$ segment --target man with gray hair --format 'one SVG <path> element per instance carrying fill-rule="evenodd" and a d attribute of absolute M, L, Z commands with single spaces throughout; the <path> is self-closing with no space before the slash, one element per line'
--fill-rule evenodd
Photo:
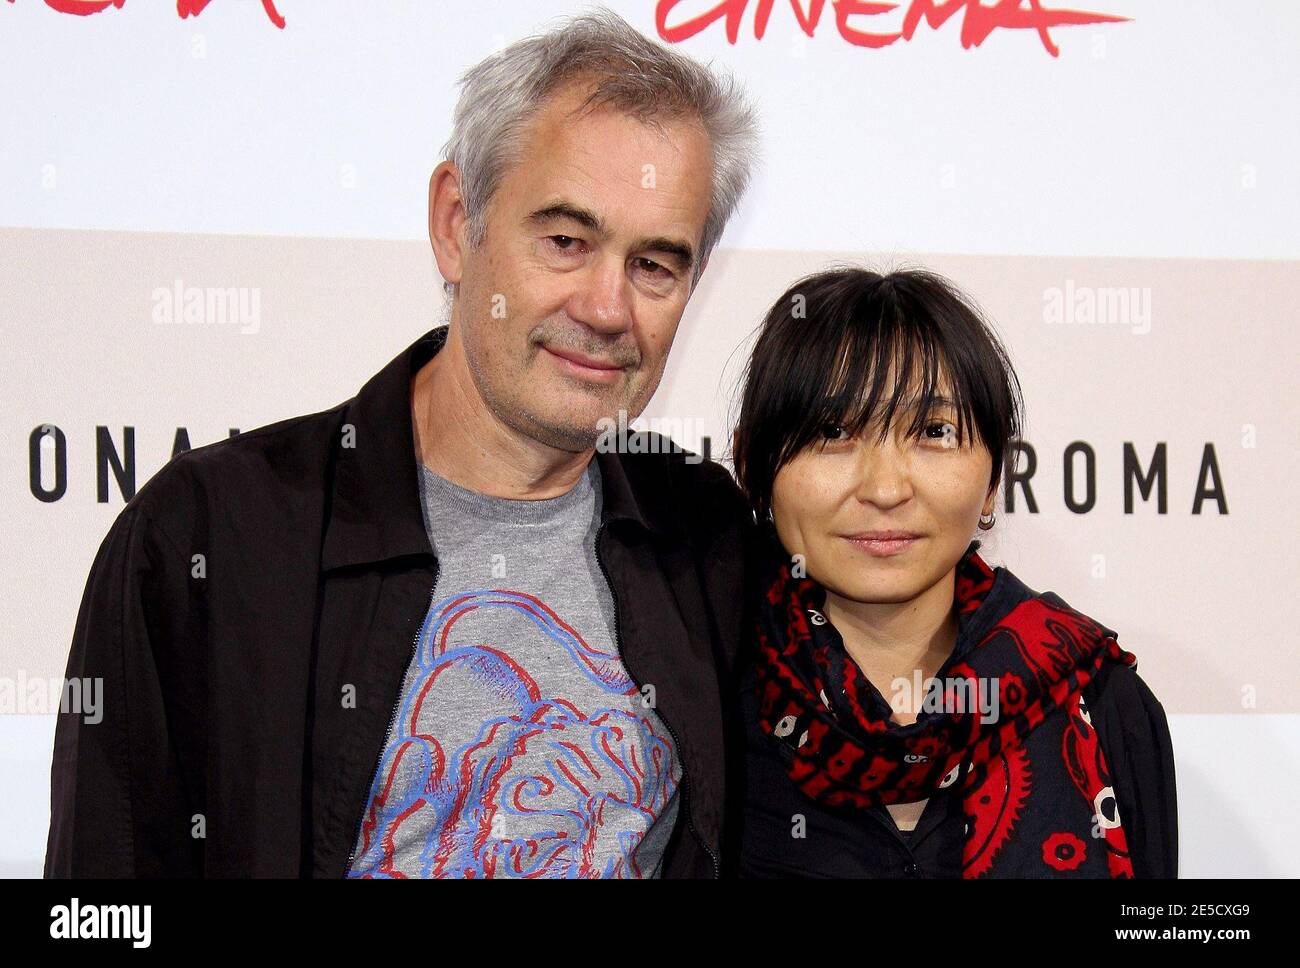
<path fill-rule="evenodd" d="M 753 518 L 727 471 L 652 434 L 610 442 L 602 428 L 639 416 L 659 384 L 684 307 L 749 180 L 756 135 L 753 113 L 735 84 L 648 39 L 603 9 L 507 47 L 465 73 L 450 142 L 429 183 L 429 237 L 450 297 L 450 323 L 424 335 L 338 408 L 273 425 L 178 456 L 129 502 L 102 545 L 84 595 L 66 675 L 104 677 L 106 715 L 94 728 L 62 715 L 56 733 L 47 876 L 590 877 L 718 876 L 730 842 L 724 829 L 734 661 L 742 630 L 744 550 Z"/>

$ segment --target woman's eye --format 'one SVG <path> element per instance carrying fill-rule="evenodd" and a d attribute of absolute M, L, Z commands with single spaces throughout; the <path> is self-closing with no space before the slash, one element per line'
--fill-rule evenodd
<path fill-rule="evenodd" d="M 938 421 L 927 424 L 924 435 L 929 439 L 941 442 L 944 446 L 955 447 L 959 444 L 956 425 L 947 421 Z"/>
<path fill-rule="evenodd" d="M 825 441 L 832 441 L 848 439 L 848 435 L 844 428 L 838 425 L 828 424 L 822 427 L 821 432 L 822 436 Z"/>

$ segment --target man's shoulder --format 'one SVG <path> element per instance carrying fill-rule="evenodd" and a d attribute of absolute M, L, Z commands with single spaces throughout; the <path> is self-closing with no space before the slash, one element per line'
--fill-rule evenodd
<path fill-rule="evenodd" d="M 247 520 L 292 512 L 296 506 L 317 504 L 327 485 L 330 456 L 350 400 L 330 409 L 288 418 L 177 454 L 153 475 L 128 503 L 126 509 L 142 516 L 172 536 L 192 530 L 198 521 L 211 520 L 217 515 L 232 515 Z"/>
<path fill-rule="evenodd" d="M 709 514 L 750 515 L 748 503 L 729 470 L 720 462 L 679 446 L 670 437 L 654 432 L 644 431 L 639 434 L 643 442 L 642 449 L 621 455 L 623 465 L 631 478 L 642 486 L 665 488 L 673 499 L 682 501 L 681 510 Z"/>

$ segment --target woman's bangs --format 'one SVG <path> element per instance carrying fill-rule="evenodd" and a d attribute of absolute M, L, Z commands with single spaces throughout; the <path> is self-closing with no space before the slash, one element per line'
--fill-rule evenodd
<path fill-rule="evenodd" d="M 845 333 L 826 383 L 811 389 L 811 398 L 803 401 L 797 434 L 791 442 L 792 454 L 816 442 L 824 427 L 835 425 L 855 437 L 871 426 L 878 426 L 877 440 L 883 442 L 901 417 L 911 417 L 905 431 L 911 436 L 922 433 L 937 404 L 950 401 L 957 415 L 958 441 L 965 441 L 973 419 L 968 398 L 959 382 L 952 379 L 950 366 L 927 331 L 889 326 L 885 332 L 865 333 L 856 326 Z"/>

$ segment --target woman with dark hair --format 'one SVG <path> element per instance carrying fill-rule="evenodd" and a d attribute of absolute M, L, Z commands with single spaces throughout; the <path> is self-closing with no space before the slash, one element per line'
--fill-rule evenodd
<path fill-rule="evenodd" d="M 1007 446 L 1020 435 L 1022 404 L 1017 378 L 1002 344 L 969 301 L 945 279 L 922 270 L 875 273 L 847 267 L 811 275 L 792 286 L 768 312 L 749 362 L 734 450 L 736 472 L 765 534 L 758 553 L 754 647 L 743 671 L 741 702 L 745 725 L 745 800 L 740 863 L 743 876 L 952 877 L 1176 877 L 1176 807 L 1172 751 L 1164 712 L 1112 631 L 1050 593 L 1035 592 L 1004 567 L 990 567 L 979 554 L 975 530 L 992 528 Z"/>

